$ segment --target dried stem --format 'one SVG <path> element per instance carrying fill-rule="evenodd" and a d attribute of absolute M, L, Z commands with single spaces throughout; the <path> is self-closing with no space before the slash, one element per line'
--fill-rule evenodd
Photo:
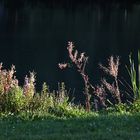
<path fill-rule="evenodd" d="M 112 55 L 108 60 L 109 64 L 108 67 L 106 67 L 101 64 L 100 63 L 100 68 L 104 70 L 104 72 L 108 74 L 114 78 L 114 83 L 110 84 L 104 79 L 103 81 L 102 79 L 102 81 L 104 85 L 113 95 L 116 99 L 118 103 L 121 103 L 120 90 L 119 91 L 118 76 L 119 61 L 119 57 L 116 57 L 116 60 Z"/>
<path fill-rule="evenodd" d="M 79 57 L 78 55 L 78 51 L 76 49 L 74 52 L 74 47 L 75 47 L 72 42 L 68 42 L 68 47 L 67 47 L 69 55 L 69 56 L 71 60 L 75 65 L 76 66 L 78 71 L 82 77 L 83 81 L 84 79 L 84 84 L 85 88 L 84 89 L 84 93 L 86 97 L 86 110 L 89 111 L 90 111 L 90 97 L 91 97 L 89 93 L 89 88 L 92 88 L 94 91 L 94 88 L 90 82 L 89 83 L 89 78 L 85 71 L 85 69 L 88 59 L 89 58 L 85 56 L 85 53 L 80 53 Z M 66 64 L 64 63 L 60 63 L 58 64 L 60 69 L 64 69 L 64 68 L 68 67 L 68 66 L 67 62 Z"/>
<path fill-rule="evenodd" d="M 99 85 L 96 86 L 95 95 L 98 97 L 99 101 L 99 102 L 102 107 L 102 108 L 106 108 L 107 107 L 105 102 L 106 100 L 106 93 L 103 85 L 99 86 Z M 98 110 L 97 106 L 96 109 L 97 110 Z"/>

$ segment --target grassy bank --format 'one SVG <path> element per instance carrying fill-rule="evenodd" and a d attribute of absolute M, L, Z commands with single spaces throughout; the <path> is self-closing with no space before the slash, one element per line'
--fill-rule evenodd
<path fill-rule="evenodd" d="M 75 140 L 106 140 L 139 140 L 140 136 L 140 124 L 139 126 L 140 120 L 140 114 L 131 115 L 129 114 L 111 114 L 109 115 L 92 115 L 88 117 L 84 118 L 62 119 L 55 118 L 41 119 L 37 119 L 33 121 L 23 121 L 19 119 L 15 118 L 9 118 L 2 120 L 0 120 L 0 140 L 20 140 L 18 139 L 25 140 L 66 140 L 64 139 L 70 140 L 74 139 Z"/>
<path fill-rule="evenodd" d="M 27 140 L 61 140 L 65 139 L 72 140 L 70 139 L 77 140 L 94 140 L 139 140 L 140 134 L 140 87 L 140 52 L 138 52 L 138 63 L 135 63 L 130 54 L 129 58 L 130 64 L 127 68 L 131 81 L 131 85 L 127 84 L 128 88 L 126 88 L 125 92 L 122 91 L 120 84 L 122 84 L 119 79 L 119 69 L 120 61 L 119 57 L 115 57 L 111 56 L 108 60 L 108 66 L 100 64 L 100 68 L 108 75 L 108 78 L 104 77 L 98 85 L 92 85 L 92 84 L 88 75 L 85 68 L 88 60 L 88 58 L 84 53 L 80 53 L 76 50 L 72 42 L 69 42 L 67 47 L 70 59 L 70 62 L 64 63 L 59 63 L 58 65 L 61 70 L 67 68 L 71 68 L 71 62 L 73 64 L 81 76 L 83 80 L 84 86 L 83 97 L 85 97 L 85 105 L 75 104 L 73 100 L 70 100 L 69 96 L 64 83 L 63 82 L 58 84 L 58 89 L 55 91 L 50 91 L 49 87 L 45 82 L 42 86 L 42 90 L 39 92 L 36 91 L 36 75 L 34 72 L 30 72 L 30 74 L 25 76 L 24 83 L 23 85 L 19 85 L 19 82 L 15 75 L 15 67 L 13 64 L 9 70 L 3 68 L 2 62 L 0 65 L 0 140 L 20 140 L 18 139 Z M 128 96 L 125 95 L 129 95 L 129 98 L 126 98 Z M 126 97 L 124 98 L 124 94 Z"/>

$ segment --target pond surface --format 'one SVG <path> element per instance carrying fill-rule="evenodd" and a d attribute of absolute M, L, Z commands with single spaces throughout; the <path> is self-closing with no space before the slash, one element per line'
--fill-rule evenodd
<path fill-rule="evenodd" d="M 58 6 L 52 7 L 45 4 L 26 4 L 23 6 L 16 5 L 12 5 L 5 4 L 1 2 L 0 5 L 0 61 L 3 62 L 5 67 L 10 67 L 12 63 L 16 65 L 17 72 L 17 76 L 21 81 L 22 85 L 24 77 L 30 71 L 34 70 L 37 74 L 37 86 L 39 90 L 44 80 L 53 89 L 55 89 L 58 82 L 65 81 L 67 88 L 76 89 L 75 92 L 83 90 L 81 78 L 75 69 L 69 69 L 62 71 L 58 69 L 58 62 L 67 62 L 68 58 L 68 53 L 66 48 L 68 41 L 73 41 L 75 45 L 80 52 L 84 51 L 89 57 L 89 62 L 87 66 L 87 72 L 89 73 L 91 81 L 95 83 L 100 80 L 102 74 L 98 66 L 99 62 L 105 63 L 107 59 L 110 55 L 119 55 L 121 60 L 120 73 L 124 78 L 127 74 L 127 72 L 124 65 L 128 63 L 128 56 L 131 51 L 136 55 L 137 49 L 140 48 L 140 5 L 136 4 L 131 5 L 111 4 L 100 5 L 98 4 L 91 4 L 83 5 L 83 4 L 68 8 L 68 6 Z"/>

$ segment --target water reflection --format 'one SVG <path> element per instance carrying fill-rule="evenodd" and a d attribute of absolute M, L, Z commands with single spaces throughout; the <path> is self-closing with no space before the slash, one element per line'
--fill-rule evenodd
<path fill-rule="evenodd" d="M 57 67 L 58 63 L 68 59 L 66 47 L 67 41 L 72 40 L 80 51 L 85 51 L 89 56 L 89 63 L 87 71 L 88 71 L 92 81 L 95 83 L 100 80 L 101 74 L 98 68 L 98 62 L 105 62 L 107 57 L 113 54 L 120 55 L 122 60 L 121 65 L 122 63 L 121 71 L 122 75 L 126 76 L 126 72 L 124 69 L 124 64 L 128 62 L 128 55 L 130 51 L 134 52 L 139 48 L 140 42 L 140 5 L 132 5 L 108 4 L 100 5 L 96 4 L 71 6 L 71 8 L 67 8 L 67 6 L 61 6 L 59 5 L 51 7 L 51 5 L 47 4 L 32 4 L 24 3 L 26 4 L 19 3 L 17 4 L 1 3 L 0 7 L 0 61 L 4 62 L 6 67 L 12 64 L 15 64 L 17 68 L 17 75 L 21 80 L 27 74 L 29 70 L 33 70 L 37 72 L 37 83 L 40 87 L 43 81 L 46 81 L 50 86 L 54 88 L 57 84 L 58 81 L 64 81 L 68 87 L 76 88 L 76 91 L 81 90 L 82 83 L 81 78 L 75 70 L 68 70 L 61 72 Z"/>

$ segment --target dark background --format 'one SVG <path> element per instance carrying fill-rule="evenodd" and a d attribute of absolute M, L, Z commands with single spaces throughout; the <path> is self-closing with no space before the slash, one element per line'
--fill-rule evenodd
<path fill-rule="evenodd" d="M 120 71 L 120 78 L 124 77 L 129 82 L 128 75 L 124 65 L 128 64 L 128 56 L 130 52 L 133 52 L 135 60 L 137 51 L 140 45 L 140 8 L 139 1 L 121 1 L 116 0 L 112 1 L 96 0 L 97 1 L 87 0 L 77 1 L 69 0 L 30 0 L 2 0 L 0 2 L 0 61 L 4 63 L 4 67 L 8 68 L 15 63 L 17 71 L 16 74 L 22 86 L 25 75 L 34 70 L 37 74 L 37 90 L 40 90 L 43 82 L 46 82 L 52 90 L 57 88 L 57 83 L 64 81 L 68 90 L 71 88 L 71 92 L 75 89 L 76 98 L 80 99 L 83 88 L 83 84 L 82 79 L 78 73 L 74 68 L 61 71 L 58 67 L 59 62 L 68 62 L 67 41 L 73 41 L 77 49 L 81 52 L 85 51 L 89 58 L 89 62 L 87 66 L 87 71 L 93 84 L 98 84 L 103 75 L 99 68 L 98 63 L 106 64 L 107 58 L 111 55 L 119 55 L 121 60 Z"/>

